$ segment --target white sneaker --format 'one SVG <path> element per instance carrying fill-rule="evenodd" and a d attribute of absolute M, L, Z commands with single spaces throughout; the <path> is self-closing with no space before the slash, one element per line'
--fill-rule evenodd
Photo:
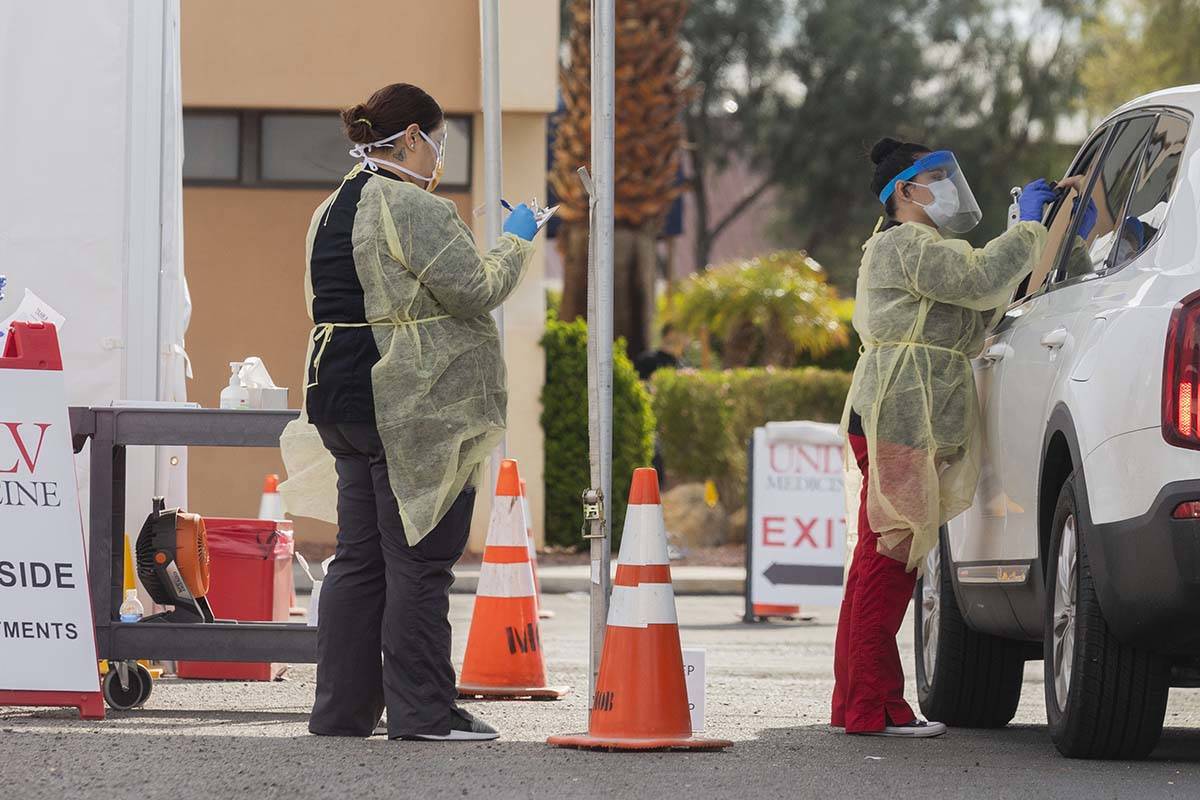
<path fill-rule="evenodd" d="M 918 718 L 904 725 L 888 725 L 881 731 L 867 732 L 863 735 L 908 738 L 928 738 L 940 736 L 947 732 L 947 727 L 944 723 L 927 721 Z"/>

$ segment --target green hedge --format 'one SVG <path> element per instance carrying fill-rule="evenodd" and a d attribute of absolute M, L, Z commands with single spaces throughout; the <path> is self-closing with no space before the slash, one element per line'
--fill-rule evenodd
<path fill-rule="evenodd" d="M 714 480 L 727 510 L 744 506 L 748 442 L 753 430 L 769 421 L 792 420 L 839 422 L 851 379 L 851 372 L 807 368 L 785 370 L 754 368 L 724 371 L 660 370 L 653 377 L 653 409 L 658 422 L 658 439 L 668 477 L 673 483 Z"/>
<path fill-rule="evenodd" d="M 542 341 L 546 359 L 546 381 L 541 395 L 542 407 L 541 422 L 544 434 L 546 506 L 545 511 L 546 540 L 548 544 L 581 546 L 582 509 L 580 499 L 582 493 L 590 484 L 588 450 L 587 361 L 587 329 L 584 321 L 564 322 L 549 318 Z M 613 383 L 613 544 L 619 543 L 633 469 L 650 464 L 653 452 L 654 419 L 649 396 L 625 351 L 624 342 L 619 342 L 614 348 Z"/>

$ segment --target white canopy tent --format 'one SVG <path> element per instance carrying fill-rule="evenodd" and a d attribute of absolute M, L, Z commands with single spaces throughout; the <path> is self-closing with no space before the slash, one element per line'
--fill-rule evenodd
<path fill-rule="evenodd" d="M 0 320 L 8 316 L 29 288 L 67 318 L 60 336 L 71 405 L 185 400 L 188 368 L 184 340 L 190 314 L 182 247 L 182 118 L 180 80 L 180 0 L 95 0 L 64 11 L 59 4 L 8 3 L 0 6 L 0 171 L 6 191 L 0 193 L 0 273 L 9 277 L 9 300 L 0 303 Z M 594 683 L 607 618 L 611 505 L 612 271 L 615 1 L 593 0 L 593 112 L 592 209 L 589 381 L 591 483 L 602 498 L 603 513 L 592 524 L 593 584 L 591 618 L 591 676 Z M 152 496 L 165 494 L 169 506 L 186 506 L 187 450 L 161 447 L 128 454 L 126 519 L 130 534 L 149 511 Z M 498 76 L 499 2 L 481 0 L 489 198 L 499 196 L 500 110 Z M 498 236 L 499 209 L 489 204 L 488 239 Z M 87 459 L 78 459 L 86 521 Z"/>
<path fill-rule="evenodd" d="M 8 299 L 0 303 L 0 320 L 14 311 L 28 288 L 67 318 L 60 335 L 71 405 L 101 405 L 124 401 L 178 401 L 186 399 L 184 338 L 190 309 L 182 261 L 182 121 L 179 50 L 179 1 L 99 0 L 63 9 L 59 3 L 13 3 L 0 5 L 0 178 L 0 273 L 9 276 Z M 141 448 L 128 454 L 127 521 L 134 534 L 155 493 L 168 496 L 168 504 L 186 506 L 186 451 L 181 448 Z M 86 505 L 87 460 L 79 458 L 82 499 Z"/>

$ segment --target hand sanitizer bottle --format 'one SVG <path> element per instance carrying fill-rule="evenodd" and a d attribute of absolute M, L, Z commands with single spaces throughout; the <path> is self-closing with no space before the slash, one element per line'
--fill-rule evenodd
<path fill-rule="evenodd" d="M 247 389 L 241 385 L 239 373 L 244 362 L 230 362 L 231 374 L 228 386 L 220 392 L 220 409 L 247 409 L 249 404 L 249 397 Z"/>
<path fill-rule="evenodd" d="M 138 598 L 136 589 L 129 589 L 125 591 L 125 599 L 119 610 L 119 618 L 122 623 L 131 623 L 140 621 L 144 615 L 144 607 Z"/>

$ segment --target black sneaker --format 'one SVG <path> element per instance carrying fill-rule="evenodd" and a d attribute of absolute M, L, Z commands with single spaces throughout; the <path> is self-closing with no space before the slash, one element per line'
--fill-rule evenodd
<path fill-rule="evenodd" d="M 498 739 L 499 734 L 496 729 L 476 717 L 469 712 L 455 705 L 451 711 L 450 730 L 449 734 L 442 735 L 426 734 L 415 734 L 402 737 L 411 740 L 434 741 L 485 741 Z"/>

